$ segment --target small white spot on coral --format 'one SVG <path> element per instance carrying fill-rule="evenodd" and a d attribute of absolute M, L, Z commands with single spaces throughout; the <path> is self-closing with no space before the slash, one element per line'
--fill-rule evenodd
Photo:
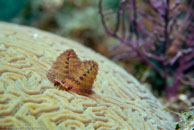
<path fill-rule="evenodd" d="M 38 36 L 38 33 L 34 33 L 32 37 L 35 39 L 38 38 L 39 34 Z"/>
<path fill-rule="evenodd" d="M 0 51 L 4 51 L 5 50 L 5 46 L 4 45 L 0 45 Z"/>

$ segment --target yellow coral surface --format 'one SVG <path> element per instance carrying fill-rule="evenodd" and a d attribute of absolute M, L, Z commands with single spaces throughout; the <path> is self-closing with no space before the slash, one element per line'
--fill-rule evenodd
<path fill-rule="evenodd" d="M 77 43 L 52 34 L 35 29 L 7 23 L 0 23 L 0 129 L 25 129 L 64 130 L 147 130 L 172 130 L 174 123 L 171 116 L 163 110 L 163 107 L 159 101 L 142 85 L 132 76 L 123 69 L 109 60 L 89 49 Z M 93 91 L 102 98 L 95 99 L 64 91 L 57 89 L 52 82 L 47 79 L 46 74 L 52 65 L 52 64 L 60 54 L 67 49 L 74 49 L 81 60 L 95 60 L 99 65 L 99 69 L 96 81 L 93 85 Z"/>

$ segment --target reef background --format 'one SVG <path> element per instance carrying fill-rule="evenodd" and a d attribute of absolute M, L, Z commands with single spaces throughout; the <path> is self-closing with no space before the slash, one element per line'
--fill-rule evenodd
<path fill-rule="evenodd" d="M 138 58 L 118 58 L 124 50 L 125 46 L 120 46 L 120 51 L 114 48 L 116 45 L 120 44 L 121 41 L 116 40 L 115 38 L 108 35 L 105 31 L 101 21 L 101 17 L 99 13 L 99 1 L 95 0 L 91 1 L 91 0 L 50 0 L 21 0 L 16 2 L 15 0 L 0 0 L 0 20 L 34 27 L 60 35 L 67 38 L 75 40 L 89 47 L 107 57 L 126 69 L 130 73 L 134 75 L 138 80 L 151 90 L 156 97 L 160 99 L 165 106 L 171 111 L 176 112 L 185 112 L 189 111 L 189 108 L 193 106 L 194 101 L 193 94 L 194 90 L 193 88 L 193 84 L 180 84 L 179 87 L 180 88 L 177 92 L 177 98 L 170 100 L 167 96 L 162 78 L 155 73 L 145 62 Z M 119 5 L 120 1 L 112 2 L 112 0 L 105 0 L 103 5 L 108 9 L 110 9 L 115 13 Z M 172 46 L 171 53 L 173 56 L 173 50 L 179 50 L 180 48 L 178 45 L 174 44 L 176 46 Z M 109 25 L 113 27 L 115 21 L 109 21 Z M 192 81 L 194 75 L 188 77 L 187 81 Z M 146 26 L 151 28 L 153 25 L 147 22 Z M 153 13 L 149 10 L 148 16 Z M 178 117 L 175 113 L 175 119 L 178 120 Z M 180 34 L 181 39 L 185 34 Z M 116 17 L 114 14 L 110 17 Z M 191 67 L 189 71 L 193 70 Z M 158 0 L 152 0 L 156 2 Z M 109 14 L 108 10 L 106 13 Z M 186 23 L 189 21 L 185 21 Z"/>

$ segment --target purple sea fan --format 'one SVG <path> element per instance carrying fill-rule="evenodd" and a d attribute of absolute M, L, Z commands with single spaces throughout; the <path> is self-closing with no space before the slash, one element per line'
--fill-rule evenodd
<path fill-rule="evenodd" d="M 146 63 L 165 80 L 165 88 L 167 95 L 169 99 L 173 99 L 177 97 L 179 88 L 181 81 L 184 81 L 186 75 L 187 76 L 193 77 L 194 73 L 194 40 L 193 42 L 194 36 L 194 11 L 192 7 L 194 2 L 192 0 L 189 4 L 178 0 L 144 0 L 140 1 L 134 0 L 124 0 L 120 1 L 115 17 L 112 17 L 116 22 L 113 29 L 107 25 L 108 21 L 103 11 L 102 0 L 99 0 L 99 12 L 101 17 L 102 23 L 107 34 L 119 41 L 118 47 L 127 46 L 128 50 L 125 49 L 125 54 L 123 57 L 122 55 L 118 58 L 126 58 L 132 55 L 139 58 Z"/>

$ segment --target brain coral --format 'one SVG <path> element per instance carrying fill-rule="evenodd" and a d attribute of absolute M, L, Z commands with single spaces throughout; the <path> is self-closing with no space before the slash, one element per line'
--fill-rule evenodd
<path fill-rule="evenodd" d="M 171 116 L 163 110 L 163 107 L 159 101 L 143 86 L 132 76 L 123 69 L 109 60 L 89 49 L 77 43 L 52 34 L 35 29 L 6 23 L 0 23 L 0 129 L 32 129 L 57 130 L 62 129 L 66 130 L 70 129 L 83 130 L 172 130 L 174 123 Z M 101 98 L 95 100 L 91 98 L 73 93 L 56 89 L 53 84 L 47 79 L 46 74 L 58 55 L 68 49 L 74 49 L 81 60 L 95 60 L 99 65 L 99 69 L 96 81 L 93 85 L 93 91 L 101 97 Z"/>

